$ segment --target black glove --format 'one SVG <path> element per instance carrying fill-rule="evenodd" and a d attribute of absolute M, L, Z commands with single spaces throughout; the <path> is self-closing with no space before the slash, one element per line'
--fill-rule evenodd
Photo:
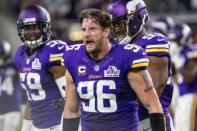
<path fill-rule="evenodd" d="M 161 113 L 153 113 L 149 114 L 150 118 L 150 122 L 152 130 L 153 131 L 166 131 L 166 123 L 165 116 Z"/>
<path fill-rule="evenodd" d="M 78 131 L 79 125 L 80 117 L 76 117 L 78 118 L 63 118 L 63 131 Z"/>
<path fill-rule="evenodd" d="M 65 98 L 66 97 L 63 97 L 59 99 L 52 100 L 52 105 L 54 108 L 59 110 L 62 111 L 64 110 Z"/>

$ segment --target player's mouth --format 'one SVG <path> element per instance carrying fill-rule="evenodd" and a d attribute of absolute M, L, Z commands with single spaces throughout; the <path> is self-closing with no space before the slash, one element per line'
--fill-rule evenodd
<path fill-rule="evenodd" d="M 95 48 L 95 42 L 91 40 L 87 40 L 85 41 L 86 45 L 86 49 L 89 51 Z"/>
<path fill-rule="evenodd" d="M 94 41 L 90 40 L 86 40 L 86 45 L 89 46 L 94 46 L 94 44 L 95 46 Z"/>

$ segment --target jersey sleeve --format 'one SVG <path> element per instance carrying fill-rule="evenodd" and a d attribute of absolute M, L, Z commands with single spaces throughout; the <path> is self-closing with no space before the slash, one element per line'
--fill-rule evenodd
<path fill-rule="evenodd" d="M 71 60 L 74 64 L 76 58 L 81 57 L 80 53 L 81 55 L 81 50 L 83 46 L 83 44 L 73 44 L 75 45 L 71 45 L 67 46 L 66 50 L 63 55 L 63 59 L 61 61 L 61 66 L 65 66 L 64 67 L 69 69 L 69 64 Z"/>
<path fill-rule="evenodd" d="M 128 62 L 127 65 L 129 66 L 129 70 L 132 71 L 136 71 L 143 70 L 147 69 L 149 62 L 148 57 L 147 59 L 147 55 L 143 48 L 142 48 L 139 46 L 133 44 L 130 46 L 133 46 L 131 51 L 129 52 L 128 57 L 129 55 L 127 62 Z"/>
<path fill-rule="evenodd" d="M 170 45 L 168 39 L 164 36 L 160 34 L 156 34 L 158 33 L 154 34 L 152 38 L 151 38 L 146 46 L 146 52 L 148 56 L 155 56 L 159 57 L 168 56 L 170 55 Z"/>
<path fill-rule="evenodd" d="M 14 62 L 17 68 L 21 67 L 20 66 L 20 62 L 22 53 L 24 49 L 24 45 L 20 45 L 16 51 L 15 54 L 14 58 Z"/>
<path fill-rule="evenodd" d="M 14 62 L 17 68 L 19 67 L 18 63 L 19 63 L 18 59 L 19 57 L 18 53 L 19 55 L 19 48 L 18 48 L 15 54 L 14 58 Z"/>
<path fill-rule="evenodd" d="M 61 66 L 62 66 L 66 68 L 68 68 L 68 63 L 67 65 L 68 60 L 67 62 L 68 58 L 67 60 L 68 56 L 68 52 L 66 52 L 68 51 L 64 52 L 63 57 L 62 55 Z"/>
<path fill-rule="evenodd" d="M 191 50 L 187 52 L 186 59 L 186 60 L 190 61 L 188 60 L 197 61 L 197 48 L 194 48 L 192 49 Z"/>
<path fill-rule="evenodd" d="M 54 41 L 50 41 L 49 44 L 48 42 L 46 46 L 49 46 L 47 47 L 48 49 L 49 57 L 48 62 L 48 66 L 59 65 L 60 67 L 61 63 L 63 54 L 66 49 L 67 44 L 64 42 L 60 40 L 52 40 Z"/>

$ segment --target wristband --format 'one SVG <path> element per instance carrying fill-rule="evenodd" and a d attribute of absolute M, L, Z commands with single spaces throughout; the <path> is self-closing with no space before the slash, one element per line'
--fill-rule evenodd
<path fill-rule="evenodd" d="M 78 131 L 80 117 L 76 117 L 78 118 L 63 118 L 63 131 Z"/>
<path fill-rule="evenodd" d="M 161 113 L 151 113 L 150 115 L 149 113 L 151 127 L 152 129 L 152 131 L 166 131 L 166 126 L 165 128 L 166 123 L 164 115 Z"/>
<path fill-rule="evenodd" d="M 56 79 L 55 81 L 57 85 L 62 96 L 63 97 L 65 97 L 65 89 L 66 83 L 66 79 L 63 75 L 62 77 Z"/>

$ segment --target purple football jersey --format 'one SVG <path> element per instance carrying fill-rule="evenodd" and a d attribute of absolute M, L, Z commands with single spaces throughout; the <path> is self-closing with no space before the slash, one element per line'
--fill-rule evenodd
<path fill-rule="evenodd" d="M 185 45 L 181 51 L 181 54 L 180 54 L 184 59 L 184 67 L 188 62 L 189 61 L 197 61 L 197 45 L 193 44 L 192 45 L 186 46 Z"/>
<path fill-rule="evenodd" d="M 169 42 L 167 38 L 161 34 L 157 33 L 152 33 L 154 34 L 149 34 L 137 39 L 133 41 L 133 43 L 140 46 L 145 50 L 146 50 L 148 56 L 154 56 L 161 57 L 165 56 L 168 57 L 169 61 L 168 62 L 168 72 L 169 80 L 162 93 L 160 97 L 160 101 L 163 107 L 164 114 L 167 116 L 169 112 L 168 110 L 168 106 L 170 105 L 172 98 L 173 90 L 173 86 L 171 80 L 170 81 L 171 75 L 171 64 L 170 51 L 170 47 Z M 145 108 L 141 105 L 139 105 L 139 119 L 142 120 L 148 118 L 149 116 L 147 109 Z"/>
<path fill-rule="evenodd" d="M 186 66 L 186 65 L 189 61 L 193 61 L 197 62 L 197 47 L 196 45 L 192 45 L 190 46 L 185 46 L 181 52 L 181 56 L 183 57 L 185 62 L 184 61 L 184 66 Z M 195 81 L 194 79 L 194 82 L 189 85 L 187 84 L 182 80 L 179 81 L 179 91 L 181 96 L 186 94 L 189 93 L 197 93 L 197 77 Z"/>
<path fill-rule="evenodd" d="M 22 89 L 20 87 L 18 73 L 14 64 L 15 63 L 8 63 L 1 66 L 0 67 L 0 114 L 4 114 L 4 113 L 16 111 L 20 111 L 20 107 L 22 103 Z"/>
<path fill-rule="evenodd" d="M 18 49 L 16 53 L 15 58 L 16 64 L 20 74 L 20 81 L 22 86 L 26 91 L 26 92 L 30 106 L 32 110 L 32 115 L 33 123 L 36 127 L 41 128 L 47 128 L 60 124 L 60 123 L 62 112 L 56 109 L 52 106 L 52 100 L 59 99 L 62 97 L 53 76 L 49 71 L 50 67 L 54 65 L 60 65 L 63 53 L 65 51 L 66 45 L 67 44 L 62 41 L 58 40 L 52 40 L 54 41 L 50 41 L 45 44 L 41 46 L 30 56 L 28 56 L 27 52 L 27 48 L 25 45 L 21 45 Z"/>
<path fill-rule="evenodd" d="M 185 96 L 187 97 L 192 95 L 193 96 L 193 100 L 192 105 L 188 105 L 189 107 L 191 106 L 191 114 L 192 114 L 190 118 L 191 123 L 188 123 L 191 125 L 191 129 L 192 131 L 196 131 L 197 129 L 197 102 L 196 104 L 197 98 L 197 77 L 195 80 L 194 79 L 192 83 L 188 84 L 185 82 L 183 78 L 182 78 L 178 80 L 179 93 L 180 93 L 181 98 L 185 98 Z M 197 60 L 197 46 L 195 45 L 191 45 L 189 46 L 185 46 L 181 52 L 181 55 L 184 59 L 184 64 L 183 68 L 186 67 L 187 63 L 192 61 L 196 62 Z M 190 103 L 186 103 L 184 104 L 188 104 Z"/>
<path fill-rule="evenodd" d="M 123 45 L 114 44 L 111 50 L 104 59 L 98 61 L 91 59 L 87 52 L 86 54 L 85 48 L 83 44 L 76 45 L 70 46 L 68 50 L 63 54 L 64 61 L 64 65 L 70 72 L 76 85 L 76 90 L 78 93 L 82 108 L 81 109 L 81 116 L 82 130 L 85 131 L 137 131 L 138 127 L 137 98 L 135 92 L 131 88 L 127 80 L 127 74 L 129 70 L 143 70 L 147 68 L 149 62 L 146 55 L 141 47 L 133 44 Z M 72 61 L 68 60 L 71 59 Z"/>

